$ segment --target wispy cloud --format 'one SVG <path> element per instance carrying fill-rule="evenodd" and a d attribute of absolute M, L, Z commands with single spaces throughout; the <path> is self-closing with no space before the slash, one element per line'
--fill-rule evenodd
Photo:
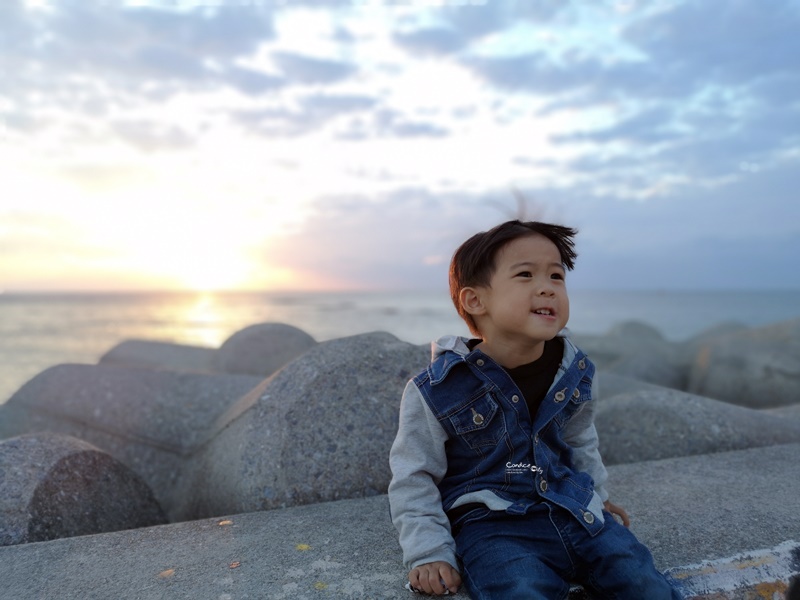
<path fill-rule="evenodd" d="M 0 207 L 1 287 L 55 285 L 40 248 L 59 248 L 88 282 L 95 267 L 106 278 L 110 270 L 87 257 L 93 252 L 120 259 L 111 285 L 143 285 L 152 255 L 144 246 L 168 249 L 170 232 L 181 231 L 186 247 L 201 248 L 208 237 L 233 260 L 251 261 L 238 285 L 272 285 L 259 271 L 303 274 L 331 286 L 429 286 L 445 280 L 446 258 L 462 237 L 505 218 L 504 205 L 515 207 L 511 187 L 537 200 L 546 217 L 580 226 L 583 265 L 572 280 L 591 286 L 660 287 L 790 285 L 782 269 L 799 255 L 800 220 L 795 201 L 800 153 L 800 74 L 793 63 L 800 50 L 800 6 L 790 0 L 776 0 L 767 7 L 753 2 L 704 3 L 676 0 L 570 3 L 545 0 L 442 3 L 290 0 L 203 6 L 195 2 L 8 1 L 1 4 L 0 165 L 6 193 Z M 148 242 L 135 235 L 108 236 L 113 214 L 133 232 L 147 231 L 149 214 L 160 222 Z M 160 285 L 169 280 L 169 265 L 178 283 L 184 254 L 177 252 L 173 263 L 151 272 Z M 755 256 L 769 267 L 758 274 L 742 268 Z"/>

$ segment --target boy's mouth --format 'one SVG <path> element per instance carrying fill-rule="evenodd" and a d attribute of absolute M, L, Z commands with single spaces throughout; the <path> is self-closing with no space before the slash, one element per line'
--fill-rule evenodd
<path fill-rule="evenodd" d="M 555 312 L 553 309 L 544 307 L 546 308 L 539 308 L 534 310 L 533 313 L 538 315 L 545 316 L 555 316 Z"/>

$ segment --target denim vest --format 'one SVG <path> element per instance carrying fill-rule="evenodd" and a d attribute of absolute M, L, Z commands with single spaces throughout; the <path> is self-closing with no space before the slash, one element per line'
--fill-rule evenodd
<path fill-rule="evenodd" d="M 446 444 L 447 472 L 438 484 L 444 510 L 449 510 L 457 499 L 472 492 L 488 490 L 507 502 L 506 512 L 521 514 L 541 499 L 565 508 L 593 535 L 602 528 L 602 515 L 595 516 L 588 508 L 595 494 L 591 475 L 576 469 L 573 460 L 573 448 L 565 441 L 564 431 L 571 419 L 591 398 L 592 379 L 595 367 L 585 354 L 565 338 L 565 358 L 552 385 L 542 402 L 533 423 L 521 392 L 505 370 L 479 349 L 464 355 L 448 349 L 435 358 L 425 371 L 413 379 L 431 411 L 448 435 Z"/>

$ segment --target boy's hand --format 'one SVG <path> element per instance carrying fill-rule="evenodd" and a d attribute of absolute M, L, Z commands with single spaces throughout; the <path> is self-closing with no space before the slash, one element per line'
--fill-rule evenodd
<path fill-rule="evenodd" d="M 621 507 L 614 504 L 607 500 L 604 504 L 604 509 L 613 515 L 619 516 L 622 522 L 625 527 L 629 527 L 630 523 L 629 517 L 625 510 Z"/>
<path fill-rule="evenodd" d="M 444 561 L 436 561 L 418 566 L 410 571 L 408 577 L 409 581 L 414 588 L 428 594 L 443 595 L 447 589 L 452 593 L 456 593 L 461 583 L 461 579 L 459 573 L 448 563 Z"/>

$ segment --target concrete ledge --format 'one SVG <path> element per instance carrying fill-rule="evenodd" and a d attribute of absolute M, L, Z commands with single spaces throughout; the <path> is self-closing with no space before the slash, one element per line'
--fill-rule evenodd
<path fill-rule="evenodd" d="M 396 534 L 390 522 L 387 496 L 331 502 L 129 531 L 0 548 L 0 578 L 5 596 L 19 600 L 47 598 L 122 599 L 146 598 L 238 600 L 245 598 L 293 599 L 346 598 L 414 598 L 401 588 L 406 578 Z M 796 510 L 800 489 L 800 444 L 796 444 L 623 465 L 609 468 L 612 500 L 628 509 L 636 535 L 652 549 L 658 568 L 669 571 L 689 598 L 727 599 L 756 598 L 753 585 L 769 582 L 778 593 L 798 567 L 797 552 L 784 544 L 790 540 L 800 540 L 800 511 Z M 720 565 L 745 552 L 789 548 L 793 560 L 767 575 L 772 581 L 753 583 L 751 569 L 717 567 L 728 590 L 697 593 L 697 577 L 708 577 L 710 560 Z"/>

